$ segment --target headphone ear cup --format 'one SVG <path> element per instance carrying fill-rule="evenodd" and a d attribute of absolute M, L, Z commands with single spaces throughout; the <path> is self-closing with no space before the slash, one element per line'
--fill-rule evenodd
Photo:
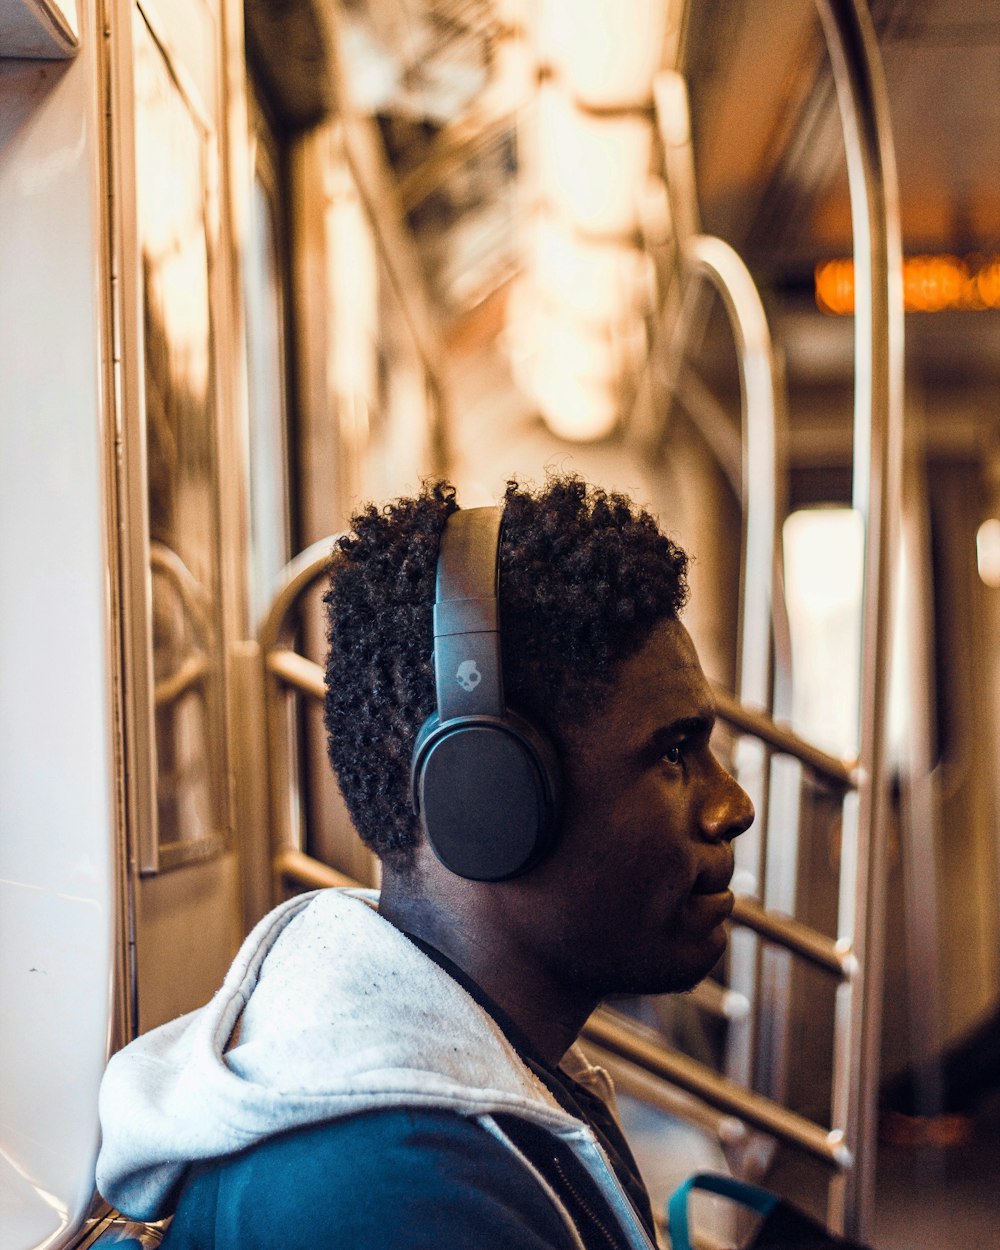
<path fill-rule="evenodd" d="M 463 877 L 478 880 L 501 880 L 525 871 L 542 857 L 551 845 L 557 826 L 560 784 L 557 758 L 549 742 L 524 719 L 510 713 L 504 718 L 472 717 L 440 723 L 436 714 L 427 720 L 418 737 L 411 776 L 412 800 L 429 843 L 438 859 L 451 871 Z"/>

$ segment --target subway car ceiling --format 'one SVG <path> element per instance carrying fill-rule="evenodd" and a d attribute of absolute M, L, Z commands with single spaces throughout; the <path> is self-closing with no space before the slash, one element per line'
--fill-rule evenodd
<path fill-rule="evenodd" d="M 814 3 L 768 0 L 762 3 L 633 5 L 664 49 L 662 63 L 679 67 L 687 83 L 701 228 L 730 242 L 745 259 L 762 289 L 786 363 L 790 389 L 849 385 L 853 364 L 851 317 L 816 314 L 816 266 L 851 256 L 852 230 L 844 149 L 833 79 Z M 545 87 L 544 32 L 524 31 L 522 17 L 532 6 L 460 0 L 424 3 L 367 0 L 345 6 L 340 25 L 341 90 L 356 107 L 376 117 L 437 305 L 455 317 L 508 281 L 522 260 L 518 240 L 525 213 L 523 137 L 519 143 L 518 106 Z M 1000 15 L 991 0 L 877 0 L 870 6 L 886 74 L 898 170 L 901 225 L 911 309 L 935 310 L 906 318 L 909 379 L 934 390 L 992 381 L 1000 368 L 1000 322 L 995 313 L 1000 270 L 988 271 L 987 316 L 959 292 L 998 259 L 1000 247 Z M 308 126 L 334 106 L 333 75 L 321 63 L 314 8 L 305 1 L 280 7 L 250 0 L 246 12 L 249 55 L 286 127 Z M 512 84 L 510 45 L 533 40 L 532 82 L 519 99 Z M 717 342 L 703 366 L 710 370 L 728 355 Z"/>

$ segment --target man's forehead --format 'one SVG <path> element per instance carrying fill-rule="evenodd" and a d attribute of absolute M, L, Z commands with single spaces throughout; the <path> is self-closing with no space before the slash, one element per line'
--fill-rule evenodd
<path fill-rule="evenodd" d="M 683 624 L 674 618 L 657 625 L 640 650 L 621 664 L 608 701 L 607 711 L 614 719 L 648 728 L 655 722 L 657 727 L 679 720 L 714 720 L 715 705 L 711 690 L 702 670 L 695 646 Z"/>

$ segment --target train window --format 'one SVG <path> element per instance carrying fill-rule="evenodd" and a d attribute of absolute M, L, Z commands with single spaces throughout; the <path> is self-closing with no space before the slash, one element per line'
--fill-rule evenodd
<path fill-rule="evenodd" d="M 262 117 L 254 124 L 257 138 L 248 241 L 244 259 L 247 338 L 249 422 L 251 543 L 251 604 L 254 621 L 260 621 L 269 606 L 277 577 L 290 555 L 290 535 L 287 430 L 287 347 L 285 337 L 286 311 L 282 261 L 284 236 L 276 161 L 265 133 Z"/>
<path fill-rule="evenodd" d="M 992 588 L 1000 588 L 1000 518 L 990 518 L 982 523 L 977 530 L 977 565 L 980 578 L 985 585 Z"/>
<path fill-rule="evenodd" d="M 146 520 L 148 524 L 150 605 L 147 643 L 152 653 L 155 789 L 152 818 L 157 832 L 144 846 L 142 869 L 153 870 L 208 853 L 220 843 L 226 823 L 224 732 L 222 627 L 219 617 L 220 577 L 217 428 L 210 291 L 215 184 L 213 133 L 197 105 L 184 90 L 142 13 L 135 11 L 133 25 L 135 113 L 136 211 L 141 290 Z"/>
<path fill-rule="evenodd" d="M 785 594 L 790 628 L 794 673 L 793 720 L 798 733 L 843 758 L 854 758 L 859 750 L 860 696 L 859 681 L 862 639 L 862 594 L 865 533 L 861 512 L 852 508 L 830 505 L 801 509 L 788 516 L 783 531 Z M 888 747 L 890 760 L 896 768 L 902 768 L 908 752 L 907 728 L 910 717 L 910 684 L 916 657 L 912 654 L 913 586 L 911 568 L 911 538 L 905 527 L 901 533 L 888 691 Z"/>
<path fill-rule="evenodd" d="M 795 674 L 793 718 L 798 733 L 832 752 L 848 757 L 857 753 L 859 713 L 858 678 L 861 650 L 861 604 L 864 549 L 864 526 L 859 511 L 841 507 L 815 507 L 793 512 L 784 523 L 783 536 L 785 585 Z"/>

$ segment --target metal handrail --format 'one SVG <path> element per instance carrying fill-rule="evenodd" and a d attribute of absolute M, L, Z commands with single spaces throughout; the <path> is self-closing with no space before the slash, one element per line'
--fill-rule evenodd
<path fill-rule="evenodd" d="M 266 655 L 275 647 L 288 644 L 295 629 L 291 614 L 302 594 L 328 572 L 333 560 L 334 548 L 342 535 L 337 534 L 317 541 L 294 557 L 283 570 L 279 580 L 279 588 L 258 630 L 258 642 Z"/>
<path fill-rule="evenodd" d="M 206 590 L 187 566 L 179 554 L 162 541 L 151 540 L 149 546 L 149 561 L 151 573 L 160 573 L 176 590 L 189 618 L 195 626 L 203 641 L 211 637 L 211 604 Z"/>
<path fill-rule="evenodd" d="M 154 686 L 154 706 L 158 709 L 171 705 L 189 691 L 202 685 L 211 672 L 211 665 L 207 656 L 199 651 L 184 658 L 182 662 L 168 677 L 157 679 Z"/>
<path fill-rule="evenodd" d="M 154 707 L 158 709 L 170 706 L 190 690 L 202 686 L 212 671 L 213 665 L 208 653 L 213 644 L 209 599 L 204 588 L 184 562 L 178 553 L 161 541 L 151 540 L 149 547 L 149 563 L 151 573 L 160 575 L 172 586 L 178 596 L 187 621 L 191 623 L 201 645 L 192 649 L 170 675 L 156 679 L 153 687 Z"/>
<path fill-rule="evenodd" d="M 754 282 L 744 262 L 730 245 L 710 235 L 695 235 L 682 251 L 689 281 L 697 277 L 707 281 L 717 290 L 728 315 L 735 341 L 743 400 L 743 503 L 745 522 L 743 583 L 738 693 L 741 701 L 760 708 L 770 707 L 770 626 L 776 526 L 776 413 L 780 384 L 765 312 Z"/>
<path fill-rule="evenodd" d="M 846 789 L 856 788 L 859 777 L 858 762 L 845 760 L 829 754 L 801 737 L 766 714 L 744 706 L 729 693 L 716 684 L 713 688 L 717 711 L 721 719 L 737 729 L 758 738 L 775 752 L 792 756 L 808 766 L 811 771 L 828 783 Z"/>
<path fill-rule="evenodd" d="M 846 980 L 857 976 L 857 960 L 849 941 L 842 939 L 831 939 L 794 918 L 763 907 L 754 899 L 748 896 L 737 896 L 732 919 L 768 941 L 798 956 L 817 967 Z"/>
<path fill-rule="evenodd" d="M 712 1107 L 701 1097 L 691 1094 L 674 1083 L 652 1073 L 644 1064 L 614 1052 L 600 1045 L 587 1035 L 582 1035 L 580 1041 L 583 1051 L 591 1062 L 606 1070 L 612 1079 L 617 1096 L 630 1096 L 685 1122 L 702 1128 L 713 1136 L 725 1147 L 738 1147 L 744 1145 L 749 1133 L 745 1120 L 737 1115 Z"/>
<path fill-rule="evenodd" d="M 311 545 L 292 560 L 283 571 L 278 590 L 258 632 L 265 693 L 266 758 L 272 873 L 276 889 L 296 873 L 289 866 L 301 862 L 295 857 L 303 855 L 295 746 L 290 737 L 287 702 L 290 692 L 297 690 L 321 701 L 326 690 L 322 667 L 295 651 L 293 645 L 297 624 L 295 610 L 301 599 L 320 579 L 328 574 L 339 535 L 334 535 Z M 335 884 L 329 880 L 325 882 L 308 881 L 311 886 Z M 313 859 L 312 864 L 326 867 Z"/>
<path fill-rule="evenodd" d="M 286 686 L 296 689 L 321 701 L 325 696 L 325 676 L 321 666 L 289 648 L 278 648 L 265 653 L 265 662 L 268 672 L 279 678 Z"/>
<path fill-rule="evenodd" d="M 824 1128 L 776 1102 L 721 1076 L 705 1064 L 666 1046 L 655 1031 L 606 1008 L 601 1008 L 589 1018 L 584 1030 L 585 1037 L 641 1066 L 651 1073 L 671 1082 L 719 1110 L 730 1113 L 768 1133 L 780 1137 L 840 1172 L 852 1167 L 853 1157 L 840 1130 Z"/>
<path fill-rule="evenodd" d="M 290 848 L 285 848 L 278 851 L 274 858 L 274 868 L 276 875 L 291 883 L 308 886 L 313 889 L 338 888 L 354 889 L 361 888 L 361 883 L 307 854 Z"/>
<path fill-rule="evenodd" d="M 902 262 L 896 173 L 886 86 L 870 15 L 860 0 L 816 0 L 832 67 L 846 151 L 853 234 L 856 293 L 855 342 L 854 501 L 866 520 L 866 551 L 862 629 L 861 700 L 857 802 L 845 804 L 838 931 L 850 938 L 858 963 L 858 974 L 838 989 L 832 1114 L 857 1160 L 857 1166 L 831 1186 L 828 1217 L 833 1226 L 863 1241 L 870 1235 L 874 1206 L 875 1140 L 880 1049 L 886 845 L 889 801 L 886 761 L 886 718 L 892 591 L 896 559 L 896 526 L 901 509 L 903 360 Z"/>

